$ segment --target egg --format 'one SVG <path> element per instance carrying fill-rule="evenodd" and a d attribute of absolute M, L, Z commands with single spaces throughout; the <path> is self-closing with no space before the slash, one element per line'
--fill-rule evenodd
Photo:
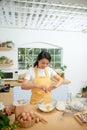
<path fill-rule="evenodd" d="M 26 113 L 24 111 L 21 115 L 24 117 L 25 117 Z"/>
<path fill-rule="evenodd" d="M 30 116 L 30 113 L 28 112 L 26 113 L 27 117 Z"/>
<path fill-rule="evenodd" d="M 20 121 L 21 123 L 24 122 L 23 118 L 21 118 Z"/>
<path fill-rule="evenodd" d="M 26 114 L 24 117 L 23 115 L 23 117 L 24 122 L 27 118 Z"/>
<path fill-rule="evenodd" d="M 28 120 L 28 121 L 32 121 L 30 120 L 32 119 L 29 115 Z"/>
<path fill-rule="evenodd" d="M 48 111 L 50 110 L 50 106 L 48 104 L 46 107 L 47 112 Z"/>
<path fill-rule="evenodd" d="M 41 120 L 40 119 L 38 116 L 36 119 L 36 123 L 37 123 Z"/>
<path fill-rule="evenodd" d="M 32 118 L 36 117 L 35 116 L 33 112 L 30 112 L 31 119 Z"/>

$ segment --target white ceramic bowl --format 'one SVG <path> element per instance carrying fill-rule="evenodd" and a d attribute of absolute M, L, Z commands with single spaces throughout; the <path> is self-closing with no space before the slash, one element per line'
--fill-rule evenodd
<path fill-rule="evenodd" d="M 16 106 L 22 106 L 27 104 L 28 102 L 28 100 L 23 99 L 21 100 L 17 100 L 13 102 L 13 105 Z"/>
<path fill-rule="evenodd" d="M 66 107 L 66 103 L 62 101 L 58 101 L 56 107 L 57 110 L 64 111 Z"/>
<path fill-rule="evenodd" d="M 48 103 L 37 103 L 38 108 L 42 111 L 45 112 L 49 112 L 55 109 L 57 102 L 56 100 L 52 100 L 52 102 Z"/>

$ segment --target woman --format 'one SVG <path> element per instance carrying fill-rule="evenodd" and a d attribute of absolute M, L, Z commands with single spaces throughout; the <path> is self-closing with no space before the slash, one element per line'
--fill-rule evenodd
<path fill-rule="evenodd" d="M 49 64 L 51 60 L 51 57 L 49 53 L 45 51 L 41 51 L 43 52 L 40 52 L 35 63 L 34 62 L 34 67 L 30 67 L 27 73 L 26 74 L 25 78 L 22 84 L 22 89 L 29 90 L 30 90 L 31 88 L 32 92 L 30 103 L 33 104 L 35 104 L 40 101 L 47 102 L 53 101 L 52 100 L 51 92 L 54 88 L 55 89 L 60 86 L 63 82 L 63 80 L 52 68 L 48 67 Z M 55 79 L 56 81 L 56 83 L 52 83 L 52 79 Z"/>

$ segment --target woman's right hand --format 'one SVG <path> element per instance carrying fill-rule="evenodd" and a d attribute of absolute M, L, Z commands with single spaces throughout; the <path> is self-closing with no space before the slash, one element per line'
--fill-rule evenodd
<path fill-rule="evenodd" d="M 41 85 L 37 87 L 41 89 L 46 93 L 48 92 L 48 90 L 47 86 Z"/>

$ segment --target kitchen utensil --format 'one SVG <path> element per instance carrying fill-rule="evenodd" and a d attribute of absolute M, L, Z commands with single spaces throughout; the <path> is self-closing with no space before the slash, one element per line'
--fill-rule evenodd
<path fill-rule="evenodd" d="M 74 117 L 78 122 L 81 126 L 87 126 L 87 112 L 79 112 L 75 114 L 74 113 Z"/>

